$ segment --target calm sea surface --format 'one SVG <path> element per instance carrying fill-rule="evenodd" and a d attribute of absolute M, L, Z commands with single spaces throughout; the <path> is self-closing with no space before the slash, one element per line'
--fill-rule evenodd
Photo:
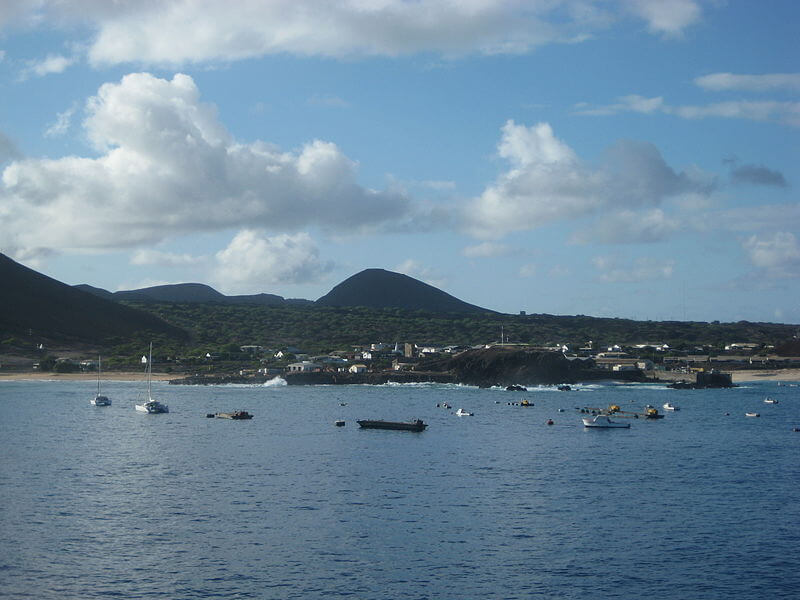
<path fill-rule="evenodd" d="M 171 406 L 167 416 L 135 413 L 142 383 L 106 382 L 103 391 L 114 401 L 111 407 L 93 407 L 94 382 L 0 382 L 0 597 L 7 598 L 510 598 L 800 598 L 800 432 L 800 388 L 762 382 L 728 390 L 682 391 L 651 385 L 590 385 L 568 393 L 542 387 L 519 393 L 445 385 L 196 387 L 155 385 L 154 396 Z M 617 404 L 627 410 L 668 401 L 682 409 L 658 421 L 633 420 L 630 430 L 584 430 L 575 407 Z M 430 423 L 423 433 L 359 430 L 356 418 L 417 419 Z M 207 420 L 206 413 L 246 408 L 256 416 L 252 421 Z M 508 405 L 525 397 L 536 404 L 530 408 Z M 473 418 L 453 415 L 459 406 L 474 412 Z M 766 395 L 780 400 L 777 405 L 764 404 Z"/>

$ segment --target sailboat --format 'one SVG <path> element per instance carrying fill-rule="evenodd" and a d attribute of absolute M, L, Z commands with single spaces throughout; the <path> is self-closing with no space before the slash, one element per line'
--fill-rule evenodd
<path fill-rule="evenodd" d="M 149 356 L 147 360 L 147 374 L 148 392 L 147 401 L 135 405 L 136 411 L 150 414 L 165 413 L 169 412 L 168 406 L 152 399 L 151 392 L 152 364 L 152 341 L 150 344 Z"/>
<path fill-rule="evenodd" d="M 101 395 L 100 390 L 101 361 L 100 355 L 98 356 L 97 381 L 97 389 L 96 396 L 90 401 L 92 405 L 97 406 L 111 406 L 111 401 L 106 395 Z"/>

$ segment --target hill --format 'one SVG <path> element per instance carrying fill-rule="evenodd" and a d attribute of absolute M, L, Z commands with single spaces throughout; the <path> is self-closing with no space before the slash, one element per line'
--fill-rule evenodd
<path fill-rule="evenodd" d="M 279 305 L 288 304 L 310 304 L 311 301 L 299 299 L 285 299 L 278 295 L 264 293 L 249 295 L 226 296 L 208 285 L 197 283 L 184 283 L 155 286 L 131 290 L 112 292 L 85 284 L 81 284 L 74 287 L 103 298 L 121 301 L 171 303 L 202 303 L 213 302 L 227 304 Z"/>
<path fill-rule="evenodd" d="M 374 268 L 362 271 L 345 280 L 336 286 L 327 294 L 317 300 L 316 304 L 322 306 L 351 307 L 360 306 L 375 308 L 398 308 L 410 310 L 422 310 L 434 313 L 451 313 L 468 314 L 493 313 L 493 311 L 464 302 L 439 289 L 403 274 Z"/>
<path fill-rule="evenodd" d="M 172 340 L 185 340 L 189 335 L 183 330 L 167 323 L 155 315 L 120 304 L 65 284 L 30 269 L 0 253 L 0 280 L 3 284 L 0 294 L 0 329 L 5 335 L 30 336 L 57 342 L 102 344 L 112 339 L 126 339 L 143 334 L 165 337 Z"/>

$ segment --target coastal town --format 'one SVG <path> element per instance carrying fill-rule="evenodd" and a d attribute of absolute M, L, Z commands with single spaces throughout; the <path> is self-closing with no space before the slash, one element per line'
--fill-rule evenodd
<path fill-rule="evenodd" d="M 696 346 L 688 350 L 677 350 L 662 342 L 601 345 L 588 341 L 576 347 L 565 344 L 540 346 L 503 341 L 471 346 L 376 342 L 320 354 L 312 354 L 299 347 L 290 346 L 274 349 L 255 344 L 242 345 L 198 356 L 184 357 L 165 356 L 154 362 L 154 376 L 177 384 L 260 383 L 280 376 L 290 384 L 372 383 L 425 381 L 462 382 L 463 378 L 453 373 L 454 358 L 470 356 L 518 356 L 523 362 L 548 358 L 554 366 L 527 373 L 528 380 L 512 381 L 515 373 L 524 378 L 524 372 L 517 369 L 509 373 L 494 372 L 498 384 L 517 383 L 525 384 L 575 382 L 581 379 L 616 379 L 630 381 L 648 381 L 693 382 L 699 373 L 731 373 L 734 381 L 744 377 L 792 379 L 800 366 L 800 356 L 778 354 L 773 346 L 746 342 L 733 342 L 718 349 L 707 346 Z M 44 361 L 17 362 L 0 366 L 0 377 L 46 376 L 93 377 L 98 368 L 98 358 L 80 357 L 70 352 Z M 110 378 L 125 377 L 137 372 L 128 366 L 106 368 L 104 376 Z M 492 385 L 492 377 L 486 373 L 472 373 L 472 380 Z"/>

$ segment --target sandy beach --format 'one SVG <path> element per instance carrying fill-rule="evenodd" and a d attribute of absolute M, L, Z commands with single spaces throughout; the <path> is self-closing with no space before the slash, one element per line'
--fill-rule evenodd
<path fill-rule="evenodd" d="M 788 381 L 795 382 L 800 381 L 800 369 L 779 369 L 771 370 L 768 369 L 764 370 L 748 370 L 732 371 L 732 378 L 734 383 L 753 381 Z"/>
<path fill-rule="evenodd" d="M 19 381 L 26 380 L 81 381 L 92 381 L 97 379 L 96 373 L 64 373 L 42 372 L 35 371 L 27 372 L 8 372 L 4 373 L 0 370 L 0 381 L 7 380 L 12 380 Z M 116 381 L 145 381 L 145 374 L 141 372 L 124 372 L 104 371 L 101 378 L 105 381 L 111 380 Z M 185 373 L 152 373 L 152 380 L 157 381 L 163 381 L 185 377 Z"/>

